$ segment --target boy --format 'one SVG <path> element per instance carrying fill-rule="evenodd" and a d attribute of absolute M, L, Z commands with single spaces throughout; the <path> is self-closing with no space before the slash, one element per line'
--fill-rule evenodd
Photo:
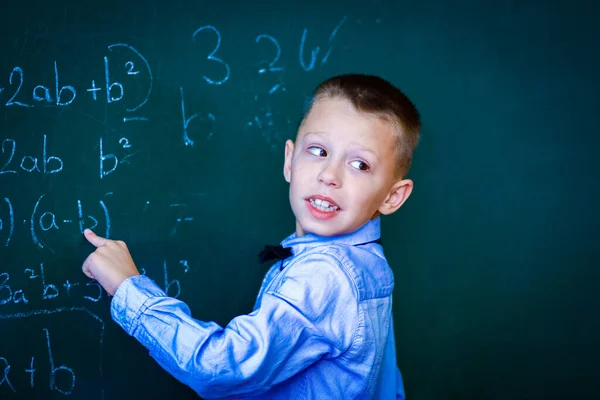
<path fill-rule="evenodd" d="M 215 323 L 195 320 L 184 303 L 169 297 L 146 276 L 140 275 L 124 243 L 100 238 L 87 229 L 84 236 L 97 248 L 85 261 L 82 268 L 87 276 L 98 281 L 113 298 L 111 304 L 112 317 L 126 332 L 139 340 L 162 367 L 205 398 L 228 397 L 257 397 L 263 399 L 404 399 L 404 388 L 396 360 L 392 312 L 393 275 L 380 246 L 380 214 L 391 214 L 400 208 L 412 191 L 413 181 L 405 179 L 419 135 L 420 121 L 416 108 L 404 94 L 381 78 L 364 75 L 344 75 L 329 79 L 319 86 L 299 128 L 295 143 L 288 139 L 285 146 L 284 177 L 290 185 L 289 198 L 296 220 L 296 231 L 281 242 L 281 247 L 267 246 L 261 257 L 281 258 L 267 271 L 252 314 L 235 317 L 224 329 Z"/>

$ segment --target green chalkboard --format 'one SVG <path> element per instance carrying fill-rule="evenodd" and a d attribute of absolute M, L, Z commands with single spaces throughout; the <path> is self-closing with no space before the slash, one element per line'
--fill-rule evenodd
<path fill-rule="evenodd" d="M 394 316 L 398 357 L 409 399 L 590 399 L 600 397 L 598 294 L 599 264 L 598 167 L 594 156 L 599 144 L 599 7 L 594 2 L 434 1 L 231 2 L 171 1 L 88 2 L 63 0 L 8 2 L 1 7 L 0 24 L 0 398 L 146 399 L 195 398 L 195 394 L 163 371 L 137 342 L 125 334 L 109 317 L 110 298 L 81 273 L 81 264 L 93 248 L 83 240 L 82 229 L 92 227 L 98 234 L 126 241 L 139 268 L 169 292 L 190 304 L 194 317 L 226 325 L 234 316 L 250 312 L 266 267 L 257 263 L 257 254 L 265 243 L 277 243 L 295 228 L 282 173 L 284 141 L 293 138 L 308 97 L 319 82 L 335 74 L 355 72 L 381 75 L 402 89 L 417 104 L 423 119 L 423 134 L 409 175 L 415 182 L 414 193 L 402 209 L 382 221 L 385 252 L 395 273 Z"/>

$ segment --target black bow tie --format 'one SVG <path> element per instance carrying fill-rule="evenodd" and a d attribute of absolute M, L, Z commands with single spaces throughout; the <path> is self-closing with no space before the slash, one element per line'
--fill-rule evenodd
<path fill-rule="evenodd" d="M 273 245 L 265 245 L 264 249 L 260 252 L 259 257 L 259 262 L 262 263 L 272 260 L 282 260 L 289 257 L 293 255 L 290 247 L 284 247 L 280 245 L 275 246 Z"/>
<path fill-rule="evenodd" d="M 293 255 L 290 247 L 284 247 L 281 245 L 265 245 L 263 250 L 259 253 L 259 262 L 262 263 L 273 260 L 283 260 Z M 363 243 L 356 244 L 353 246 L 359 246 L 368 244 L 372 243 L 383 244 L 380 238 L 374 240 Z"/>

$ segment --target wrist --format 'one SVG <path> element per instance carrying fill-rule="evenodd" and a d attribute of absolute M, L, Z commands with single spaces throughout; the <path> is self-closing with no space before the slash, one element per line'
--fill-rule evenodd
<path fill-rule="evenodd" d="M 140 275 L 139 273 L 132 273 L 128 274 L 125 274 L 118 279 L 111 285 L 110 290 L 107 290 L 111 296 L 114 296 L 119 288 L 121 287 L 126 280 L 132 277 Z"/>

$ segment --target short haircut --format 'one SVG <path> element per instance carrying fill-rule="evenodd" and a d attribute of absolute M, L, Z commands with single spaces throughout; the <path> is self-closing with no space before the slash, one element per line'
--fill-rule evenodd
<path fill-rule="evenodd" d="M 397 146 L 396 151 L 397 159 L 395 175 L 400 178 L 405 177 L 410 168 L 414 152 L 419 140 L 421 123 L 418 110 L 408 97 L 399 89 L 386 80 L 377 76 L 361 74 L 346 74 L 329 78 L 320 84 L 315 90 L 302 120 L 306 117 L 317 100 L 324 99 L 341 98 L 350 102 L 354 107 L 358 111 L 373 115 L 391 123 L 397 134 Z"/>

